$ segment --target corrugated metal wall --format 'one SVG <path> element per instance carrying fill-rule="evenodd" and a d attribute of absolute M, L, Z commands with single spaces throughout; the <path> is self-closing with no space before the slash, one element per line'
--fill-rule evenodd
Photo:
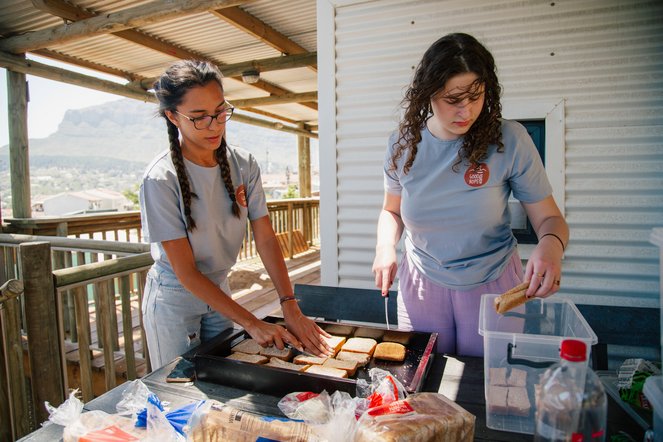
<path fill-rule="evenodd" d="M 400 99 L 415 67 L 428 45 L 448 32 L 468 32 L 484 42 L 496 58 L 505 99 L 565 100 L 566 215 L 572 235 L 563 265 L 562 293 L 584 303 L 658 306 L 659 286 L 658 249 L 648 240 L 652 227 L 663 226 L 663 24 L 663 4 L 660 0 L 470 1 L 369 1 L 359 2 L 318 0 L 319 57 L 330 57 L 335 70 L 334 94 L 324 94 L 325 79 L 320 78 L 321 150 L 321 175 L 335 173 L 335 179 L 322 176 L 322 213 L 336 214 L 335 222 L 323 221 L 322 283 L 327 285 L 373 287 L 371 265 L 374 254 L 376 222 L 383 198 L 382 162 L 388 136 L 397 126 Z M 334 115 L 334 129 L 323 130 L 324 113 Z M 321 35 L 331 26 L 335 29 L 332 37 Z"/>

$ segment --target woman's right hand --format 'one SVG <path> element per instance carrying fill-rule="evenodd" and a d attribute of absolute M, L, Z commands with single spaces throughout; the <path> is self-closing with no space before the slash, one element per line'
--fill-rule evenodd
<path fill-rule="evenodd" d="M 259 320 L 257 319 L 248 326 L 244 328 L 255 341 L 263 347 L 276 346 L 280 351 L 288 344 L 297 349 L 302 349 L 302 344 L 296 337 L 282 326 Z"/>
<path fill-rule="evenodd" d="M 394 246 L 378 246 L 376 249 L 376 254 L 372 268 L 373 274 L 374 272 L 376 286 L 381 289 L 382 296 L 387 296 L 389 290 L 395 278 L 397 270 L 397 265 L 396 250 Z"/>

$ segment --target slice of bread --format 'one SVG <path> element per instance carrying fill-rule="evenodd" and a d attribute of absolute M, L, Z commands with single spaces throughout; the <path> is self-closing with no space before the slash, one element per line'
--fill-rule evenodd
<path fill-rule="evenodd" d="M 394 330 L 390 330 L 385 332 L 382 338 L 382 342 L 394 342 L 399 343 L 406 346 L 409 342 L 413 334 L 411 332 L 405 331 Z"/>
<path fill-rule="evenodd" d="M 527 371 L 521 369 L 515 368 L 511 368 L 511 370 L 507 382 L 508 386 L 513 387 L 527 387 Z"/>
<path fill-rule="evenodd" d="M 272 357 L 269 362 L 265 364 L 265 366 L 276 367 L 291 370 L 297 371 L 301 372 L 306 370 L 310 365 L 302 365 L 296 364 L 289 362 L 284 361 L 276 357 Z"/>
<path fill-rule="evenodd" d="M 226 357 L 229 359 L 261 365 L 267 363 L 270 358 L 260 355 L 253 355 L 239 352 L 235 352 Z"/>
<path fill-rule="evenodd" d="M 280 350 L 275 346 L 271 346 L 269 347 L 261 348 L 260 354 L 269 358 L 274 357 L 281 359 L 285 361 L 289 361 L 292 359 L 293 353 L 292 349 L 286 347 L 282 350 Z"/>
<path fill-rule="evenodd" d="M 303 365 L 322 365 L 329 358 L 323 357 L 319 357 L 306 355 L 302 355 L 304 354 L 295 356 L 292 362 L 296 364 Z"/>
<path fill-rule="evenodd" d="M 346 341 L 346 337 L 332 335 L 332 336 L 328 338 L 323 336 L 322 337 L 332 349 L 332 357 L 336 355 Z"/>
<path fill-rule="evenodd" d="M 489 413 L 504 415 L 509 414 L 509 411 L 507 403 L 508 388 L 506 387 L 490 385 L 488 389 L 486 404 L 488 408 Z"/>
<path fill-rule="evenodd" d="M 362 338 L 354 337 L 347 340 L 347 342 L 340 348 L 344 351 L 347 351 L 360 353 L 364 353 L 372 355 L 375 348 L 377 344 L 377 340 L 370 338 Z"/>
<path fill-rule="evenodd" d="M 354 328 L 353 326 L 344 325 L 340 324 L 329 324 L 324 327 L 325 331 L 330 334 L 337 336 L 342 336 L 346 337 L 352 335 Z"/>
<path fill-rule="evenodd" d="M 347 371 L 348 376 L 353 376 L 355 373 L 358 365 L 356 361 L 341 360 L 330 358 L 323 363 L 322 367 L 324 368 L 326 367 L 339 369 Z"/>
<path fill-rule="evenodd" d="M 262 348 L 253 338 L 249 338 L 242 341 L 230 349 L 234 352 L 239 352 L 249 354 L 259 354 Z"/>
<path fill-rule="evenodd" d="M 400 362 L 404 360 L 406 354 L 406 350 L 405 346 L 399 343 L 391 342 L 382 342 L 376 345 L 375 351 L 373 356 L 377 359 Z"/>
<path fill-rule="evenodd" d="M 368 364 L 370 360 L 371 356 L 365 353 L 360 353 L 344 351 L 340 351 L 336 356 L 336 359 L 344 361 L 352 361 L 356 362 L 358 367 L 362 367 Z"/>
<path fill-rule="evenodd" d="M 370 338 L 378 340 L 382 338 L 385 332 L 384 330 L 375 328 L 362 327 L 358 327 L 354 333 L 354 337 L 361 337 Z"/>
<path fill-rule="evenodd" d="M 325 367 L 318 365 L 312 365 L 305 371 L 308 373 L 316 374 L 334 377 L 343 378 L 347 378 L 348 376 L 347 371 L 339 369 L 329 367 Z"/>
<path fill-rule="evenodd" d="M 508 386 L 507 381 L 506 374 L 507 370 L 506 367 L 490 367 L 489 370 L 489 385 L 504 386 Z"/>
<path fill-rule="evenodd" d="M 494 305 L 495 309 L 498 314 L 503 314 L 531 300 L 535 297 L 529 298 L 526 297 L 526 292 L 530 284 L 528 280 L 527 282 L 522 283 L 502 294 L 494 299 Z"/>
<path fill-rule="evenodd" d="M 531 404 L 529 400 L 526 388 L 522 387 L 508 387 L 508 391 L 507 400 L 508 411 L 510 415 L 521 416 L 529 416 L 531 408 Z"/>

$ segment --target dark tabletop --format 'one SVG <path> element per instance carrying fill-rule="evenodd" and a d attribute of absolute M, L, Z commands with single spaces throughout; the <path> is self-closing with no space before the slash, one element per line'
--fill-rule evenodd
<path fill-rule="evenodd" d="M 475 357 L 436 355 L 431 366 L 423 391 L 442 393 L 476 416 L 475 441 L 533 441 L 532 435 L 493 430 L 486 427 L 485 408 L 483 359 Z M 183 384 L 167 383 L 166 378 L 179 359 L 145 376 L 142 380 L 147 387 L 163 401 L 170 402 L 171 410 L 202 399 L 213 399 L 224 402 L 234 407 L 264 415 L 282 415 L 277 406 L 279 397 L 256 393 L 207 382 L 199 381 Z M 100 410 L 110 413 L 116 413 L 116 406 L 129 383 L 125 383 L 85 404 L 84 411 Z M 622 414 L 611 398 L 609 410 L 609 435 L 623 430 L 633 435 L 634 440 L 641 440 L 642 429 L 629 423 L 627 417 Z M 54 425 L 36 431 L 20 440 L 26 442 L 36 442 L 61 440 L 62 427 Z"/>

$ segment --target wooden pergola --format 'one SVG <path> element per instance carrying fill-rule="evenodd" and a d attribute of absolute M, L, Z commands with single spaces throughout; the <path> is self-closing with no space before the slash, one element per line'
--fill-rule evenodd
<path fill-rule="evenodd" d="M 294 134 L 298 137 L 300 196 L 310 196 L 310 138 L 317 138 L 317 54 L 315 2 L 308 0 L 195 0 L 135 1 L 130 3 L 120 0 L 7 0 L 0 10 L 0 67 L 7 68 L 7 79 L 12 206 L 14 218 L 31 218 L 27 113 L 29 92 L 26 78 L 28 74 L 148 102 L 157 101 L 149 91 L 154 80 L 175 59 L 205 59 L 216 63 L 226 78 L 224 85 L 226 96 L 239 110 L 233 120 Z M 30 53 L 124 79 L 124 83 L 109 81 L 31 60 Z M 257 81 L 248 83 L 242 79 L 249 76 Z"/>

